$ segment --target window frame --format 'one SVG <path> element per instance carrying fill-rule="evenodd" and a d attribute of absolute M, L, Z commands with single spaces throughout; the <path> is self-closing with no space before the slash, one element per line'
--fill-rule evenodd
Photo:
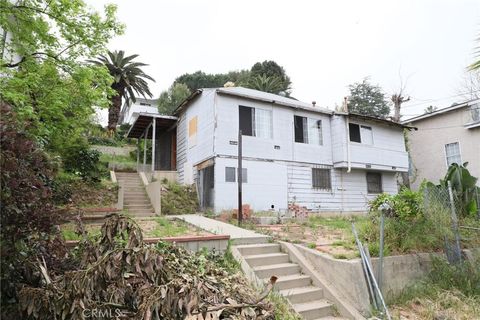
<path fill-rule="evenodd" d="M 225 182 L 228 183 L 233 183 L 237 182 L 237 168 L 235 167 L 231 167 L 225 166 Z M 232 170 L 233 168 L 233 181 L 228 180 L 229 174 L 228 175 L 227 171 Z M 230 174 L 231 176 L 231 171 Z"/>
<path fill-rule="evenodd" d="M 454 142 L 448 143 L 444 145 L 445 161 L 447 169 L 451 166 L 450 165 L 448 159 L 449 158 L 457 156 L 457 154 L 449 156 L 448 157 L 447 149 L 447 145 L 458 145 L 458 151 L 459 163 L 455 162 L 452 162 L 452 164 L 455 163 L 459 164 L 457 165 L 462 165 L 462 159 L 461 152 L 460 143 L 461 142 L 458 141 Z"/>
<path fill-rule="evenodd" d="M 268 109 L 259 108 L 246 106 L 244 105 L 239 105 L 238 111 L 238 115 L 239 119 L 238 122 L 239 126 L 239 130 L 242 130 L 242 136 L 248 136 L 266 139 L 273 139 L 273 111 Z M 268 130 L 265 130 L 270 133 L 268 137 L 258 135 L 258 132 L 262 132 L 257 127 L 257 125 L 262 122 L 256 120 L 261 118 L 256 113 L 260 110 L 269 114 Z M 242 129 L 242 120 L 249 117 L 241 117 L 242 108 L 244 113 L 249 108 L 250 114 L 249 127 L 248 124 L 246 130 L 244 130 L 245 126 L 244 125 Z"/>
<path fill-rule="evenodd" d="M 364 125 L 358 123 L 350 122 L 349 123 L 349 142 L 352 142 L 367 145 L 374 145 L 374 136 L 373 131 L 374 131 L 372 126 Z M 364 139 L 362 139 L 362 129 L 365 129 L 370 130 L 371 139 L 371 143 L 368 143 L 364 142 Z M 351 126 L 355 126 L 358 127 L 358 135 L 359 141 L 356 141 L 352 140 L 352 130 Z"/>
<path fill-rule="evenodd" d="M 318 190 L 332 191 L 332 176 L 331 172 L 332 170 L 328 168 L 311 168 L 311 173 L 312 177 L 311 182 L 312 180 L 312 188 Z M 326 180 L 323 180 L 321 176 L 319 176 L 315 177 L 315 172 L 327 173 L 328 175 L 328 184 L 326 185 L 322 185 L 321 182 Z M 321 183 L 316 184 L 316 182 L 320 182 Z"/>
<path fill-rule="evenodd" d="M 300 143 L 318 146 L 323 146 L 323 121 L 320 119 L 311 118 L 298 115 L 294 115 L 294 143 Z M 317 139 L 319 143 L 312 143 L 313 138 L 310 133 L 314 130 L 309 126 L 313 123 L 315 126 L 315 135 L 318 135 Z M 300 140 L 299 135 L 301 131 L 301 138 Z M 300 130 L 299 126 L 301 122 L 301 130 Z M 296 121 L 300 119 L 302 121 Z"/>
<path fill-rule="evenodd" d="M 367 194 L 372 194 L 372 195 L 376 194 L 380 194 L 384 192 L 383 185 L 383 175 L 381 172 L 371 171 L 367 171 L 365 176 L 366 178 L 367 190 Z M 375 190 L 370 190 L 369 179 L 369 175 L 378 175 L 379 177 L 379 191 Z"/>

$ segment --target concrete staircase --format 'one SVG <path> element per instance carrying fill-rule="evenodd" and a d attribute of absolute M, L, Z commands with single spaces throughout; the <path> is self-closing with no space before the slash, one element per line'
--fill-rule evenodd
<path fill-rule="evenodd" d="M 256 277 L 264 283 L 268 283 L 270 276 L 278 276 L 275 286 L 279 293 L 287 298 L 294 310 L 298 312 L 304 319 L 308 320 L 321 319 L 325 320 L 330 319 L 346 319 L 336 316 L 337 313 L 333 304 L 326 300 L 322 289 L 313 285 L 311 277 L 301 273 L 301 269 L 299 265 L 291 262 L 288 254 L 281 252 L 281 246 L 277 243 L 260 243 L 262 244 L 244 245 L 236 246 L 236 248 L 243 258 L 253 271 Z"/>
<path fill-rule="evenodd" d="M 154 216 L 155 214 L 149 198 L 146 193 L 144 185 L 138 173 L 134 172 L 115 172 L 116 177 L 118 182 L 123 185 L 124 189 L 124 210 L 127 210 L 128 213 L 135 217 L 139 217 Z"/>

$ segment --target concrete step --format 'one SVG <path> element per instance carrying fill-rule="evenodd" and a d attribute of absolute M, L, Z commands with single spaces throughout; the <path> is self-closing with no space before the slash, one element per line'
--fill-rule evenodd
<path fill-rule="evenodd" d="M 276 243 L 267 244 L 269 243 L 265 244 L 261 244 L 245 245 L 240 245 L 236 247 L 243 256 L 251 255 L 255 255 L 271 253 L 279 253 L 280 251 L 280 245 Z"/>
<path fill-rule="evenodd" d="M 124 205 L 124 209 L 132 212 L 141 211 L 148 211 L 146 210 L 152 211 L 153 209 L 151 205 L 134 206 Z"/>
<path fill-rule="evenodd" d="M 146 215 L 146 216 L 150 215 L 154 215 L 154 210 L 152 209 L 131 209 L 127 210 L 127 212 L 132 215 L 137 215 L 141 216 Z"/>
<path fill-rule="evenodd" d="M 317 287 L 311 286 L 307 286 L 305 287 L 300 287 L 287 289 L 280 291 L 280 294 L 286 297 L 292 304 L 299 303 L 303 303 L 315 300 L 323 299 L 323 290 Z"/>
<path fill-rule="evenodd" d="M 295 274 L 300 272 L 300 268 L 297 264 L 291 263 L 283 263 L 279 264 L 274 264 L 255 267 L 253 269 L 256 275 L 260 278 L 268 278 L 272 276 L 279 276 Z"/>
<path fill-rule="evenodd" d="M 333 316 L 324 316 L 326 317 L 322 317 L 313 319 L 314 320 L 348 320 L 348 318 L 339 317 Z"/>
<path fill-rule="evenodd" d="M 268 254 L 250 255 L 244 256 L 245 259 L 250 266 L 253 267 L 271 264 L 276 264 L 285 263 L 289 262 L 289 258 L 288 254 L 282 253 L 266 253 Z"/>
<path fill-rule="evenodd" d="M 278 278 L 275 284 L 275 288 L 280 291 L 283 290 L 300 287 L 303 287 L 311 285 L 311 280 L 310 276 L 302 274 L 292 274 L 294 275 L 281 276 Z"/>
<path fill-rule="evenodd" d="M 318 299 L 320 300 L 316 300 L 304 303 L 298 303 L 293 305 L 294 310 L 298 312 L 303 318 L 307 320 L 322 319 L 322 317 L 333 316 L 333 306 L 327 300 L 323 299 Z"/>
<path fill-rule="evenodd" d="M 141 190 L 125 190 L 124 194 L 125 196 L 134 197 L 140 197 L 147 196 L 147 194 L 143 189 Z"/>
<path fill-rule="evenodd" d="M 151 204 L 150 200 L 146 198 L 141 198 L 143 199 L 124 199 L 124 205 L 149 205 Z"/>

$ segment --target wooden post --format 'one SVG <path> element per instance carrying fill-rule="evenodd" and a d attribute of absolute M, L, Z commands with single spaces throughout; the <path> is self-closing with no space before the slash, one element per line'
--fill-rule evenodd
<path fill-rule="evenodd" d="M 243 218 L 243 214 L 242 193 L 242 130 L 239 130 L 238 141 L 238 175 L 237 173 L 238 179 L 237 178 L 238 185 L 238 225 L 241 226 Z"/>
<path fill-rule="evenodd" d="M 144 145 L 143 165 L 142 172 L 145 172 L 146 168 L 146 157 L 147 143 L 147 139 L 149 127 L 147 127 L 146 130 L 144 138 Z"/>
<path fill-rule="evenodd" d="M 156 135 L 156 118 L 153 118 L 153 123 L 152 140 L 152 176 L 155 170 L 155 153 Z"/>

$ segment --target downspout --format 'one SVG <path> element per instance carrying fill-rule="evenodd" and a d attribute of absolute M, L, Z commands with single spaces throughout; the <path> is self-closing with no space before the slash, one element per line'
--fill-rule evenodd
<path fill-rule="evenodd" d="M 346 122 L 346 133 L 347 153 L 347 173 L 350 173 L 351 171 L 351 164 L 350 147 L 350 143 L 349 138 L 350 134 L 349 130 L 348 113 L 349 113 L 348 106 L 348 99 L 346 96 L 344 99 L 344 108 L 346 113 L 345 120 L 346 118 L 345 124 Z"/>

